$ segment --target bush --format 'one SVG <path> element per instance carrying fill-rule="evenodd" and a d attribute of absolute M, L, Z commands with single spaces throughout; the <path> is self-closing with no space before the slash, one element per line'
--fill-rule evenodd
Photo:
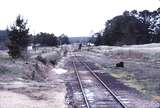
<path fill-rule="evenodd" d="M 41 57 L 42 56 L 37 56 L 36 59 L 37 60 L 41 62 L 45 65 L 47 64 L 47 60 L 46 59 Z"/>

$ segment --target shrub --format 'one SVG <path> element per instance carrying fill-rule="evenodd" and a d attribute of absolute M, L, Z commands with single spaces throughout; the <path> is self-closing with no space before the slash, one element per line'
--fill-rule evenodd
<path fill-rule="evenodd" d="M 42 56 L 37 56 L 36 59 L 41 62 L 45 65 L 47 64 L 47 60 L 46 59 L 41 57 Z"/>

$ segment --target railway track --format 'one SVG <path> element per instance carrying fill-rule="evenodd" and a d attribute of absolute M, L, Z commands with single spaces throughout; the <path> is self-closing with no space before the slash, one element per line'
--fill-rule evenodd
<path fill-rule="evenodd" d="M 77 77 L 79 84 L 79 86 L 82 92 L 83 98 L 85 103 L 85 107 L 90 108 L 94 107 L 95 108 L 127 108 L 127 107 L 118 97 L 104 82 L 100 79 L 90 67 L 88 64 L 83 61 L 77 58 L 79 57 L 75 56 L 74 55 L 74 59 L 72 63 L 73 63 L 74 71 Z M 90 84 L 87 83 L 86 85 L 85 81 L 84 74 L 80 71 L 78 70 L 79 66 L 81 66 L 85 69 L 87 74 L 87 78 L 91 80 L 95 86 L 90 87 Z M 86 91 L 90 89 L 90 88 L 92 89 L 92 93 L 94 93 L 94 95 L 97 95 L 97 97 L 95 96 L 96 97 L 94 101 L 94 99 L 90 99 L 87 95 Z M 98 98 L 98 94 L 102 95 Z M 97 92 L 95 91 L 98 91 L 98 93 Z M 83 74 L 83 76 L 81 75 Z"/>

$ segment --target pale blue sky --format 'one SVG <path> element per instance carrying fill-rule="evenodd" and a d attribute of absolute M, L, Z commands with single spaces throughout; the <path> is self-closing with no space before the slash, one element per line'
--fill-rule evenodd
<path fill-rule="evenodd" d="M 53 33 L 58 36 L 59 35 L 63 33 L 64 33 L 69 36 L 86 36 L 90 35 L 91 31 L 96 32 L 102 30 L 106 21 L 117 15 L 119 15 L 123 13 L 123 11 L 128 10 L 134 10 L 132 9 L 142 10 L 146 9 L 151 10 L 156 10 L 159 6 L 160 8 L 160 1 L 158 0 L 0 0 L 0 29 L 5 29 L 6 27 L 12 25 L 15 20 L 17 15 L 19 14 L 23 15 L 25 19 L 28 19 L 28 26 L 30 27 L 30 31 L 31 33 L 46 32 Z"/>

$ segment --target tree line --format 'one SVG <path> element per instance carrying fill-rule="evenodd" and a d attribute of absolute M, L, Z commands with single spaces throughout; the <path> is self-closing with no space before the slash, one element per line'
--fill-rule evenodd
<path fill-rule="evenodd" d="M 68 36 L 67 36 L 64 34 L 63 34 L 58 37 L 53 34 L 40 32 L 41 33 L 36 34 L 38 35 L 32 36 L 32 41 L 34 42 L 32 42 L 34 45 L 39 44 L 41 46 L 56 46 L 65 44 L 69 44 L 70 42 Z"/>
<path fill-rule="evenodd" d="M 94 42 L 96 46 L 97 45 L 125 45 L 140 44 L 155 43 L 160 42 L 160 8 L 156 10 L 151 12 L 148 10 L 139 11 L 135 10 L 129 11 L 124 11 L 122 15 L 117 16 L 110 20 L 106 21 L 105 25 L 105 29 L 101 32 L 95 33 L 90 41 Z"/>
<path fill-rule="evenodd" d="M 106 21 L 104 30 L 100 32 L 94 34 L 92 38 L 89 41 L 94 43 L 96 45 L 118 45 L 118 46 L 122 45 L 143 44 L 156 42 L 160 42 L 160 8 L 156 10 L 151 12 L 149 10 L 137 11 L 138 10 L 126 11 L 122 13 L 124 14 L 114 17 L 113 19 Z M 69 40 L 67 36 L 63 34 L 62 35 L 58 37 L 53 34 L 47 33 L 42 33 L 42 32 L 35 35 L 29 34 L 29 29 L 27 26 L 27 20 L 23 20 L 25 19 L 23 17 L 19 15 L 16 19 L 15 23 L 9 28 L 7 29 L 9 38 L 8 47 L 9 51 L 9 55 L 13 58 L 23 57 L 27 50 L 27 46 L 31 44 L 31 43 L 34 45 L 38 44 L 41 46 L 56 46 L 64 44 L 70 44 Z"/>
<path fill-rule="evenodd" d="M 19 16 L 18 15 L 14 24 L 8 28 L 7 27 L 8 36 L 9 40 L 7 44 L 9 50 L 8 53 L 12 58 L 25 58 L 27 53 L 27 47 L 32 44 L 33 44 L 33 46 L 39 45 L 40 46 L 56 46 L 64 44 L 69 44 L 69 40 L 67 36 L 63 34 L 62 35 L 58 37 L 53 34 L 48 33 L 44 33 L 42 32 L 35 35 L 31 34 L 29 34 L 29 28 L 27 26 L 27 20 L 23 20 L 25 19 L 20 15 Z"/>

